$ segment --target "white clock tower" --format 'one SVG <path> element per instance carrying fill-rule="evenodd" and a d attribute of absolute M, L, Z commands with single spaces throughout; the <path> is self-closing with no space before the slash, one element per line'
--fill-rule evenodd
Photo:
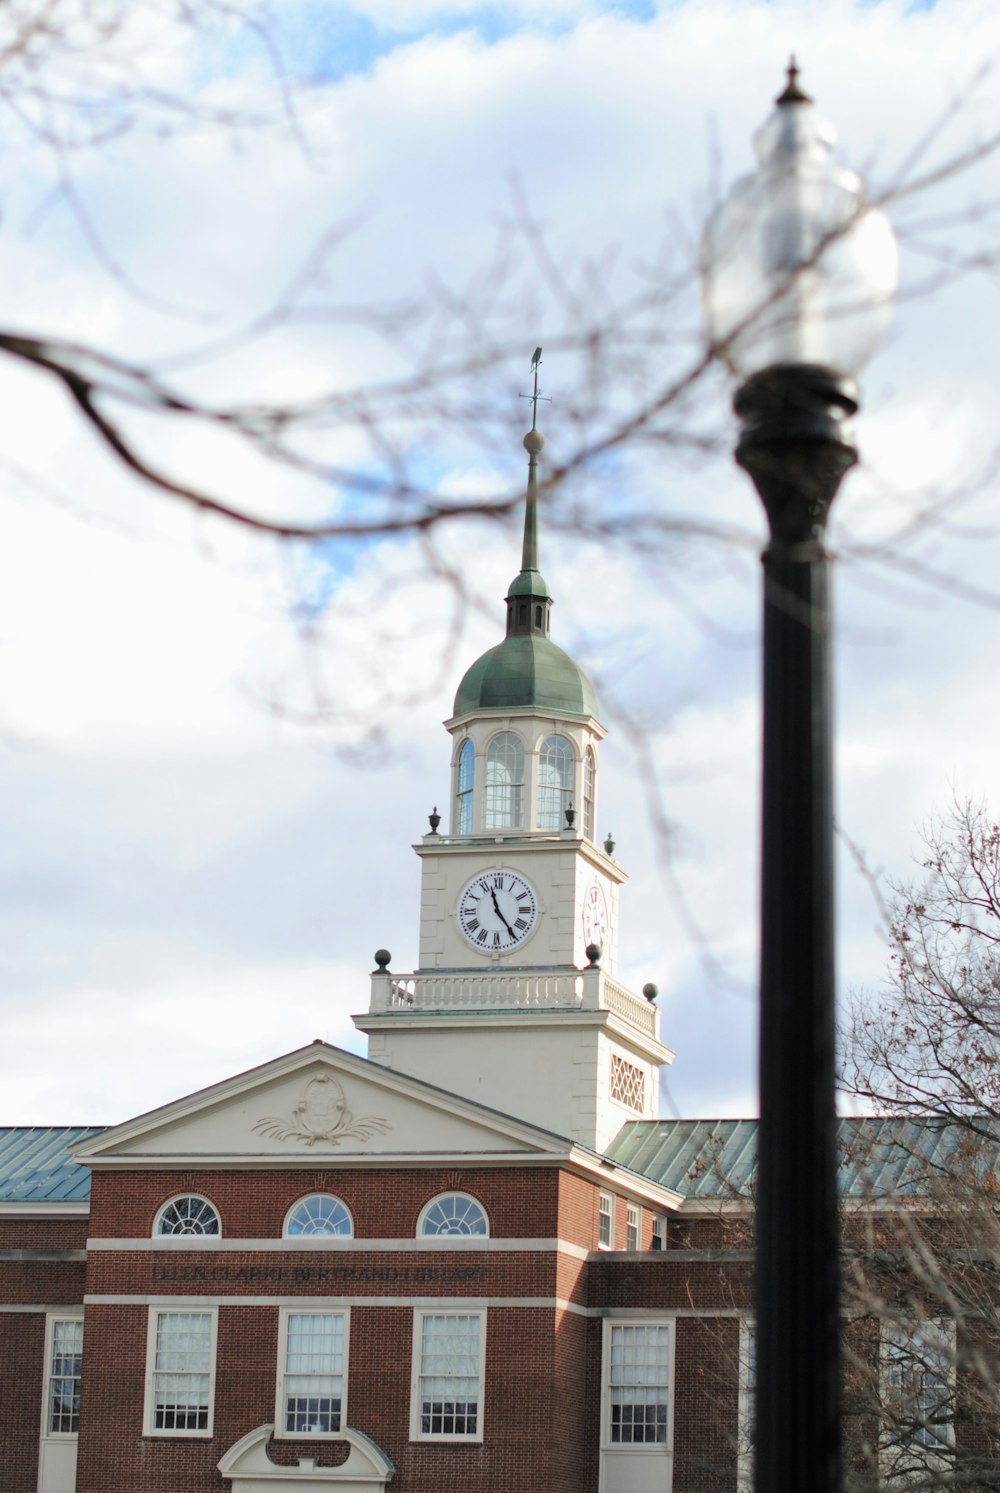
<path fill-rule="evenodd" d="M 583 672 L 549 637 L 552 598 L 538 568 L 536 468 L 544 439 L 534 426 L 523 439 L 529 458 L 522 566 L 506 597 L 506 638 L 475 662 L 459 684 L 452 716 L 445 724 L 453 739 L 450 827 L 446 835 L 434 828 L 415 848 L 423 864 L 419 969 L 405 976 L 391 971 L 379 952 L 369 1011 L 353 1020 L 369 1037 L 369 1058 L 526 1119 L 602 1152 L 626 1121 L 657 1117 L 658 1069 L 673 1056 L 659 1041 L 659 1012 L 652 1001 L 631 992 L 616 981 L 619 889 L 627 877 L 612 856 L 613 844 L 595 842 L 599 746 L 606 733 L 597 719 L 594 690 Z"/>

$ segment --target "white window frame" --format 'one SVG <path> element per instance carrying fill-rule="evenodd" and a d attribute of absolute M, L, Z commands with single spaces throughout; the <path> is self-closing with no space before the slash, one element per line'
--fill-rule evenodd
<path fill-rule="evenodd" d="M 218 1323 L 218 1306 L 187 1305 L 169 1306 L 158 1305 L 149 1307 L 144 1405 L 144 1435 L 158 1438 L 209 1439 L 213 1434 Z M 154 1391 L 156 1368 L 157 1325 L 161 1317 L 192 1315 L 210 1317 L 208 1409 L 207 1424 L 205 1428 L 160 1428 L 155 1426 L 156 1410 Z"/>
<path fill-rule="evenodd" d="M 615 1196 L 611 1193 L 601 1190 L 598 1195 L 598 1248 L 604 1250 L 615 1250 Z M 603 1221 L 606 1216 L 609 1220 L 608 1236 L 607 1240 L 602 1239 L 603 1227 Z M 606 1202 L 608 1207 L 604 1208 Z"/>
<path fill-rule="evenodd" d="M 185 1244 L 193 1238 L 219 1239 L 223 1234 L 222 1217 L 219 1208 L 209 1197 L 191 1191 L 173 1195 L 164 1201 L 155 1215 L 152 1232 L 152 1236 L 160 1240 L 184 1240 Z M 169 1207 L 189 1198 L 203 1203 L 212 1210 L 219 1227 L 215 1233 L 160 1233 L 161 1222 Z"/>
<path fill-rule="evenodd" d="M 601 1446 L 603 1454 L 637 1456 L 653 1455 L 660 1457 L 673 1454 L 673 1415 L 675 1387 L 676 1318 L 672 1315 L 657 1313 L 607 1317 L 604 1322 L 601 1380 L 602 1388 Z M 666 1406 L 667 1410 L 665 1436 L 662 1441 L 612 1441 L 612 1418 L 611 1373 L 612 1345 L 616 1331 L 629 1328 L 654 1329 L 669 1328 L 669 1337 L 667 1359 Z M 670 1487 L 669 1479 L 664 1485 Z"/>
<path fill-rule="evenodd" d="M 274 1431 L 275 1439 L 303 1440 L 326 1440 L 341 1439 L 348 1422 L 347 1413 L 348 1379 L 350 1352 L 350 1308 L 342 1308 L 331 1310 L 321 1307 L 309 1298 L 304 1298 L 300 1304 L 280 1309 L 279 1322 Z M 343 1319 L 343 1357 L 340 1422 L 335 1431 L 291 1431 L 285 1429 L 286 1411 L 285 1381 L 288 1376 L 287 1361 L 288 1331 L 289 1319 L 293 1316 L 315 1316 Z"/>
<path fill-rule="evenodd" d="M 526 758 L 525 743 L 518 733 L 509 729 L 496 733 L 487 744 L 483 793 L 483 827 L 488 832 L 523 829 L 525 823 L 526 775 Z"/>
<path fill-rule="evenodd" d="M 449 1189 L 430 1198 L 420 1211 L 417 1224 L 416 1237 L 433 1238 L 440 1240 L 461 1240 L 485 1239 L 490 1237 L 490 1219 L 484 1204 L 475 1196 L 459 1189 Z M 484 1232 L 456 1230 L 451 1232 L 425 1232 L 425 1224 L 431 1211 L 444 1200 L 453 1198 L 459 1199 L 474 1206 L 481 1213 L 485 1226 Z"/>
<path fill-rule="evenodd" d="M 667 1219 L 665 1215 L 655 1213 L 652 1217 L 650 1249 L 661 1253 L 666 1250 L 667 1238 Z"/>
<path fill-rule="evenodd" d="M 354 1237 L 354 1222 L 352 1212 L 340 1197 L 331 1193 L 314 1191 L 303 1195 L 296 1200 L 288 1210 L 283 1221 L 282 1238 L 336 1238 L 345 1239 Z M 318 1230 L 294 1233 L 290 1232 L 291 1220 L 298 1209 L 304 1204 L 312 1202 L 314 1200 L 329 1201 L 338 1204 L 345 1212 L 349 1225 L 348 1232 Z"/>
<path fill-rule="evenodd" d="M 635 1252 L 640 1250 L 641 1246 L 642 1218 L 641 1208 L 634 1204 L 627 1204 L 626 1211 L 626 1251 Z"/>
<path fill-rule="evenodd" d="M 595 839 L 596 810 L 596 777 L 597 769 L 596 754 L 592 745 L 588 745 L 583 756 L 583 770 L 584 836 L 593 843 Z"/>
<path fill-rule="evenodd" d="M 465 737 L 458 749 L 455 760 L 454 817 L 454 833 L 460 835 L 473 833 L 475 828 L 475 808 L 476 748 L 472 737 Z M 463 767 L 471 758 L 471 765 L 468 786 L 463 788 Z"/>
<path fill-rule="evenodd" d="M 453 1307 L 415 1310 L 413 1323 L 411 1391 L 410 1440 L 416 1442 L 458 1445 L 480 1443 L 484 1440 L 487 1309 L 463 1309 L 461 1299 L 457 1299 Z M 425 1320 L 451 1316 L 479 1320 L 477 1378 L 477 1427 L 475 1433 L 436 1433 L 422 1431 L 421 1375 L 423 1339 L 423 1325 Z"/>
<path fill-rule="evenodd" d="M 756 1318 L 744 1315 L 739 1321 L 738 1367 L 737 1452 L 737 1493 L 752 1493 L 754 1462 L 754 1398 L 756 1387 Z"/>
<path fill-rule="evenodd" d="M 931 1351 L 940 1351 L 944 1360 L 945 1373 L 943 1379 L 953 1403 L 956 1374 L 956 1322 L 951 1318 L 881 1320 L 879 1338 L 879 1380 L 881 1401 L 890 1410 L 895 1392 L 890 1380 L 890 1348 L 907 1340 L 914 1343 L 916 1354 L 920 1352 L 919 1335 L 937 1336 L 937 1343 L 928 1345 Z M 904 1489 L 912 1483 L 921 1485 L 937 1471 L 945 1471 L 951 1464 L 955 1443 L 954 1419 L 947 1424 L 939 1449 L 919 1439 L 914 1450 L 907 1455 L 907 1447 L 883 1423 L 879 1437 L 879 1463 L 880 1485 L 891 1490 Z"/>
<path fill-rule="evenodd" d="M 566 829 L 565 812 L 573 803 L 577 758 L 573 743 L 568 737 L 556 732 L 546 736 L 537 746 L 537 768 L 534 816 L 534 828 L 551 834 Z"/>
<path fill-rule="evenodd" d="M 43 1384 L 40 1433 L 43 1440 L 64 1443 L 76 1443 L 80 1431 L 55 1430 L 50 1427 L 51 1390 L 53 1374 L 53 1354 L 56 1324 L 70 1322 L 83 1326 L 84 1314 L 82 1307 L 77 1310 L 70 1308 L 46 1313 L 45 1339 L 43 1363 Z"/>

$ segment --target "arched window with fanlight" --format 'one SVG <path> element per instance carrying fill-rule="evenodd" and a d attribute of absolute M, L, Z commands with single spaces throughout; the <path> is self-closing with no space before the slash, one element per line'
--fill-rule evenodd
<path fill-rule="evenodd" d="M 559 831 L 566 827 L 565 812 L 572 802 L 574 755 L 572 745 L 563 737 L 554 734 L 543 741 L 539 754 L 537 808 L 537 827 L 542 830 Z"/>
<path fill-rule="evenodd" d="M 588 746 L 584 758 L 583 802 L 584 808 L 584 833 L 587 839 L 594 840 L 595 831 L 596 759 L 593 748 Z"/>
<path fill-rule="evenodd" d="M 329 1236 L 352 1237 L 353 1225 L 350 1213 L 345 1204 L 337 1197 L 327 1194 L 313 1194 L 302 1198 L 292 1207 L 286 1217 L 283 1232 L 285 1237 L 312 1236 Z"/>
<path fill-rule="evenodd" d="M 463 835 L 471 834 L 473 826 L 473 801 L 475 758 L 475 748 L 471 739 L 465 739 L 459 750 L 456 763 L 456 786 L 455 833 Z"/>
<path fill-rule="evenodd" d="M 182 1195 L 169 1200 L 158 1212 L 153 1230 L 155 1236 L 212 1236 L 221 1234 L 220 1218 L 217 1210 L 206 1198 L 195 1195 Z"/>
<path fill-rule="evenodd" d="M 489 1233 L 487 1216 L 481 1204 L 468 1194 L 453 1192 L 439 1195 L 430 1201 L 421 1212 L 417 1228 L 417 1237 L 444 1236 L 486 1237 Z"/>
<path fill-rule="evenodd" d="M 521 739 L 514 732 L 501 732 L 490 741 L 487 753 L 484 826 L 487 830 L 522 828 L 523 824 L 524 776 L 524 748 Z"/>

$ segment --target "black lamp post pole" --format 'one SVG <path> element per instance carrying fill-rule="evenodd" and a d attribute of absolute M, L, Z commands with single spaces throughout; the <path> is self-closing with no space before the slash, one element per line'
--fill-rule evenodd
<path fill-rule="evenodd" d="M 844 474 L 858 458 L 849 438 L 849 419 L 857 410 L 854 385 L 825 367 L 779 364 L 749 377 L 734 399 L 743 426 L 735 458 L 752 478 L 767 512 L 770 538 L 764 552 L 762 876 L 759 1068 L 761 1110 L 756 1215 L 757 1376 L 755 1428 L 755 1485 L 758 1493 L 836 1493 L 841 1488 L 839 1298 L 839 1232 L 835 1130 L 835 1029 L 829 561 L 822 542 L 828 511 Z"/>

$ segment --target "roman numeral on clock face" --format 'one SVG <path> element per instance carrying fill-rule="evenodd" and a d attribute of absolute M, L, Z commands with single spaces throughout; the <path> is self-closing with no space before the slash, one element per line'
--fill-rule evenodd
<path fill-rule="evenodd" d="M 521 874 L 503 869 L 492 869 L 475 876 L 460 893 L 456 909 L 458 926 L 465 938 L 480 952 L 505 953 L 518 948 L 534 930 L 539 915 L 534 890 Z"/>

